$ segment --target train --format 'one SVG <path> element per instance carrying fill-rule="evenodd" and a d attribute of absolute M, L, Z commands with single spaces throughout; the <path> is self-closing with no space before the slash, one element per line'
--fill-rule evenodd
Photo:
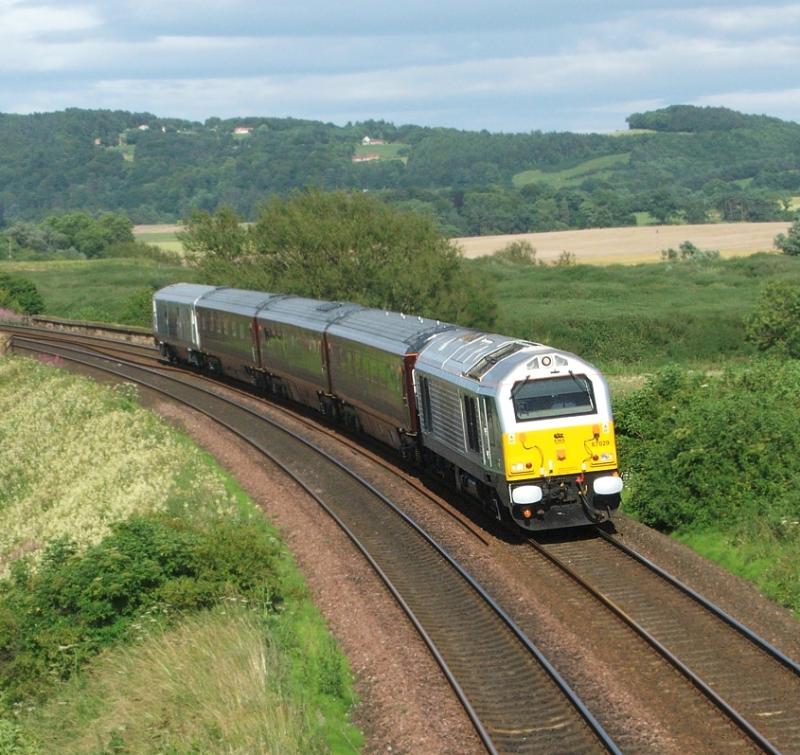
<path fill-rule="evenodd" d="M 164 287 L 153 295 L 153 333 L 158 348 L 164 360 L 253 384 L 260 392 L 287 398 L 394 448 L 402 456 L 439 475 L 496 517 L 533 532 L 609 521 L 620 503 L 623 481 L 619 471 L 610 393 L 601 372 L 576 355 L 542 344 L 426 318 L 342 302 L 200 284 L 180 283 Z"/>

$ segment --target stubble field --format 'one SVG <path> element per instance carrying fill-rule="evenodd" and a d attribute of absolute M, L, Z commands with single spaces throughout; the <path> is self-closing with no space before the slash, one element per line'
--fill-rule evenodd
<path fill-rule="evenodd" d="M 767 222 L 763 223 L 732 223 L 689 225 L 665 225 L 607 228 L 475 237 L 462 237 L 453 239 L 462 249 L 465 257 L 472 258 L 490 255 L 500 250 L 511 242 L 523 240 L 528 241 L 537 251 L 537 258 L 547 262 L 554 261 L 565 251 L 576 255 L 578 263 L 595 264 L 631 264 L 660 261 L 661 250 L 671 247 L 677 249 L 683 241 L 690 241 L 700 248 L 719 250 L 723 257 L 748 255 L 756 252 L 774 250 L 773 239 L 779 233 L 785 233 L 791 224 L 787 222 Z M 182 252 L 182 246 L 175 234 L 184 229 L 180 225 L 137 225 L 134 230 L 136 238 L 172 251 Z"/>
<path fill-rule="evenodd" d="M 723 257 L 741 256 L 774 249 L 773 240 L 778 233 L 785 233 L 791 224 L 787 222 L 767 222 L 763 223 L 734 223 L 691 225 L 670 225 L 593 229 L 461 238 L 453 239 L 462 248 L 465 257 L 472 258 L 494 254 L 513 241 L 528 241 L 537 251 L 537 258 L 548 262 L 556 260 L 563 251 L 576 255 L 578 263 L 595 264 L 631 264 L 661 260 L 661 250 L 671 247 L 677 249 L 683 241 L 690 241 L 700 248 L 719 250 Z"/>

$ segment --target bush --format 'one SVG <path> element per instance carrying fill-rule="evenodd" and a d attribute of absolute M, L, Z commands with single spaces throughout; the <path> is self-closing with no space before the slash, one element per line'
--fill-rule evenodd
<path fill-rule="evenodd" d="M 57 541 L 49 547 L 35 572 L 24 558 L 13 564 L 11 578 L 0 584 L 0 688 L 11 701 L 36 695 L 49 680 L 67 678 L 93 655 L 133 629 L 146 615 L 167 623 L 182 612 L 211 607 L 226 597 L 244 600 L 261 610 L 273 610 L 286 597 L 280 576 L 280 551 L 277 541 L 267 535 L 263 522 L 210 520 L 206 525 L 192 524 L 185 519 L 156 515 L 134 518 L 114 526 L 111 535 L 81 554 L 70 541 Z"/>
<path fill-rule="evenodd" d="M 661 250 L 661 256 L 662 260 L 671 262 L 678 261 L 705 262 L 717 260 L 721 257 L 719 250 L 703 250 L 699 248 L 694 244 L 688 240 L 681 243 L 678 250 L 671 248 Z"/>
<path fill-rule="evenodd" d="M 572 267 L 577 265 L 577 255 L 566 250 L 562 250 L 557 258 L 551 264 L 556 267 Z"/>
<path fill-rule="evenodd" d="M 138 290 L 126 299 L 120 318 L 121 323 L 129 325 L 141 326 L 145 327 L 151 325 L 152 321 L 152 299 L 154 292 L 158 289 L 154 286 L 148 286 Z"/>
<path fill-rule="evenodd" d="M 800 218 L 794 221 L 787 234 L 782 233 L 777 235 L 774 240 L 774 245 L 785 254 L 792 256 L 800 256 Z"/>
<path fill-rule="evenodd" d="M 27 314 L 40 314 L 44 309 L 44 301 L 35 285 L 30 281 L 24 278 L 3 273 L 0 273 L 0 307 L 6 307 Z"/>
<path fill-rule="evenodd" d="M 773 350 L 780 354 L 800 359 L 800 286 L 789 282 L 781 281 L 768 286 L 764 291 L 755 309 L 745 320 L 747 337 L 761 351 Z"/>
<path fill-rule="evenodd" d="M 622 461 L 630 482 L 625 505 L 647 524 L 670 531 L 685 527 L 712 526 L 723 529 L 739 525 L 744 520 L 755 519 L 779 528 L 784 520 L 798 517 L 796 458 L 800 457 L 800 420 L 794 410 L 800 388 L 800 363 L 767 361 L 751 368 L 714 377 L 670 367 L 661 371 L 641 389 L 620 398 L 615 405 Z"/>
<path fill-rule="evenodd" d="M 513 265 L 530 265 L 532 266 L 545 264 L 541 261 L 536 259 L 537 250 L 528 241 L 524 240 L 511 242 L 494 254 L 493 257 L 496 261 Z"/>

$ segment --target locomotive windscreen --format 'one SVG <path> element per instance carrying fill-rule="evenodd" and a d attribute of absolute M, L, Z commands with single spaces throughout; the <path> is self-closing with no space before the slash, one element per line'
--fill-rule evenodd
<path fill-rule="evenodd" d="M 594 413 L 596 409 L 592 385 L 585 375 L 571 375 L 535 380 L 527 379 L 516 384 L 511 392 L 517 421 L 525 421 Z"/>

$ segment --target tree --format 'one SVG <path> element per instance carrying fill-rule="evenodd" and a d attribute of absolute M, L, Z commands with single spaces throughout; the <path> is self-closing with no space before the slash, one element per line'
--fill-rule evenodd
<path fill-rule="evenodd" d="M 755 309 L 746 319 L 747 338 L 761 351 L 771 350 L 796 358 L 800 358 L 800 286 L 783 281 L 768 286 L 764 291 Z"/>
<path fill-rule="evenodd" d="M 232 209 L 225 207 L 213 215 L 198 210 L 189 217 L 182 239 L 206 282 L 297 294 L 315 298 L 349 300 L 369 306 L 423 315 L 481 327 L 490 327 L 496 318 L 493 291 L 468 268 L 456 246 L 438 232 L 431 218 L 398 211 L 364 193 L 311 191 L 300 192 L 287 199 L 273 198 L 262 209 L 255 224 L 246 228 Z"/>
<path fill-rule="evenodd" d="M 774 240 L 774 245 L 778 248 L 785 254 L 792 256 L 800 256 L 800 217 L 794 221 L 787 234 L 779 233 Z"/>
<path fill-rule="evenodd" d="M 104 256 L 110 246 L 117 243 L 133 243 L 132 223 L 125 215 L 114 213 L 105 213 L 96 218 L 88 212 L 77 211 L 61 215 L 49 216 L 43 221 L 42 228 L 61 235 L 67 239 L 72 247 L 88 258 L 95 258 Z"/>

